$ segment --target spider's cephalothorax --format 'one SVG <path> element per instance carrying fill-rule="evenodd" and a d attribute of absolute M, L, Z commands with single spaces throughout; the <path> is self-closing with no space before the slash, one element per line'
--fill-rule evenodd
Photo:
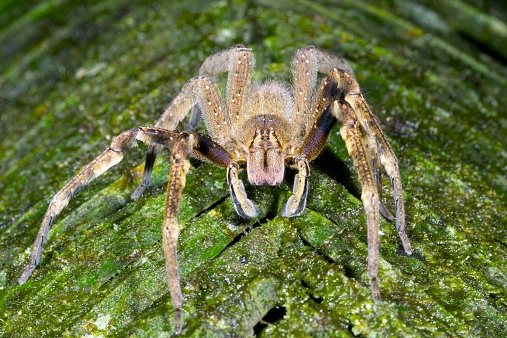
<path fill-rule="evenodd" d="M 190 164 L 187 157 L 192 156 L 227 169 L 227 180 L 236 211 L 243 217 L 256 217 L 259 213 L 252 201 L 247 198 L 243 183 L 237 173 L 246 167 L 249 182 L 254 185 L 274 186 L 282 182 L 286 166 L 297 170 L 292 194 L 281 212 L 282 216 L 293 217 L 303 213 L 308 192 L 309 162 L 317 157 L 325 146 L 330 131 L 336 122 L 341 122 L 340 134 L 345 141 L 349 153 L 353 158 L 362 186 L 362 199 L 367 217 L 368 233 L 368 269 L 374 301 L 381 300 L 377 278 L 379 248 L 378 227 L 380 212 L 390 221 L 394 218 L 382 202 L 382 188 L 381 165 L 385 169 L 392 182 L 396 211 L 396 225 L 407 255 L 413 252 L 405 230 L 404 207 L 401 182 L 396 156 L 363 97 L 350 65 L 346 60 L 324 52 L 311 45 L 298 51 L 294 61 L 294 85 L 291 90 L 281 83 L 271 82 L 259 85 L 250 85 L 250 79 L 254 64 L 251 49 L 238 45 L 208 57 L 200 68 L 200 75 L 188 81 L 154 127 L 135 128 L 117 136 L 106 151 L 89 164 L 54 196 L 45 215 L 35 243 L 30 262 L 19 279 L 20 284 L 25 283 L 39 262 L 42 246 L 53 219 L 66 205 L 76 190 L 118 163 L 128 149 L 136 145 L 136 139 L 149 144 L 143 181 L 131 197 L 138 198 L 150 183 L 155 158 L 163 146 L 171 148 L 171 165 L 163 227 L 163 240 L 170 291 L 175 311 L 175 330 L 180 333 L 182 304 L 176 252 L 179 229 L 177 219 L 181 195 Z M 191 131 L 179 132 L 173 130 L 192 108 L 191 129 L 203 116 L 208 132 L 208 136 Z M 214 84 L 217 74 L 228 72 L 227 97 L 222 101 Z M 318 72 L 328 74 L 316 88 Z"/>

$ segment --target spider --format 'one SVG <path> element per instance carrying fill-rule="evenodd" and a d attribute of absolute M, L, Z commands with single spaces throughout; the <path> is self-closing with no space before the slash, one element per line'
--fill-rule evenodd
<path fill-rule="evenodd" d="M 175 332 L 181 332 L 182 297 L 179 280 L 176 248 L 179 230 L 178 220 L 179 203 L 189 167 L 188 156 L 226 168 L 228 184 L 235 209 L 240 216 L 254 218 L 260 213 L 251 200 L 247 198 L 243 183 L 237 175 L 240 170 L 246 169 L 249 182 L 254 185 L 276 186 L 282 183 L 286 167 L 296 169 L 292 195 L 281 212 L 283 217 L 296 217 L 304 211 L 308 194 L 309 162 L 315 159 L 325 147 L 330 131 L 337 121 L 341 123 L 340 133 L 357 170 L 362 187 L 361 197 L 367 217 L 368 249 L 368 268 L 373 299 L 378 302 L 381 298 L 377 279 L 378 271 L 379 241 L 378 232 L 379 214 L 392 221 L 394 217 L 382 202 L 382 187 L 381 164 L 391 179 L 396 209 L 396 226 L 406 253 L 411 256 L 412 249 L 405 231 L 405 219 L 401 180 L 396 156 L 362 95 L 348 60 L 327 53 L 312 45 L 298 50 L 294 60 L 294 86 L 290 90 L 286 84 L 273 81 L 255 85 L 250 83 L 254 62 L 252 50 L 242 45 L 236 45 L 206 58 L 200 69 L 200 75 L 189 80 L 153 127 L 140 127 L 124 132 L 115 138 L 107 149 L 81 171 L 52 198 L 36 239 L 30 261 L 18 281 L 21 285 L 26 282 L 39 262 L 43 244 L 53 220 L 68 203 L 71 197 L 77 190 L 121 161 L 126 151 L 137 145 L 136 140 L 149 144 L 142 184 L 132 193 L 132 198 L 138 198 L 149 185 L 156 156 L 165 147 L 171 148 L 171 162 L 162 232 L 168 281 L 172 303 L 175 309 Z M 229 73 L 225 101 L 221 99 L 215 86 L 216 78 L 220 73 Z M 191 110 L 189 131 L 178 132 L 174 130 Z M 203 116 L 209 135 L 191 131 Z M 315 89 L 318 72 L 328 74 Z"/>

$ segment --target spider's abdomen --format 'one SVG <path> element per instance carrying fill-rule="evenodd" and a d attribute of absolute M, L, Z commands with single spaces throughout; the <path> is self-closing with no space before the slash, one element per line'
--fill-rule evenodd
<path fill-rule="evenodd" d="M 274 186 L 280 184 L 284 176 L 284 162 L 281 145 L 276 136 L 274 128 L 263 129 L 257 128 L 255 132 L 255 136 L 249 148 L 249 152 L 247 162 L 247 172 L 249 182 L 254 185 L 261 185 Z"/>

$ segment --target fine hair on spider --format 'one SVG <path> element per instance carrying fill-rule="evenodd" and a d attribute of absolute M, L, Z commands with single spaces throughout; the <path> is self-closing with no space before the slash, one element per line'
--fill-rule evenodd
<path fill-rule="evenodd" d="M 188 157 L 193 157 L 226 169 L 226 177 L 235 209 L 240 216 L 253 218 L 260 214 L 252 201 L 247 198 L 243 183 L 237 173 L 245 168 L 250 185 L 278 186 L 283 180 L 286 166 L 296 170 L 292 194 L 280 214 L 285 217 L 296 217 L 304 211 L 309 188 L 310 162 L 320 154 L 326 145 L 330 131 L 337 121 L 341 124 L 340 133 L 357 170 L 362 189 L 361 197 L 367 218 L 368 264 L 372 296 L 375 301 L 381 300 L 378 282 L 379 242 L 378 229 L 379 213 L 392 222 L 394 218 L 382 201 L 382 166 L 391 180 L 396 210 L 396 226 L 406 253 L 410 256 L 413 252 L 405 230 L 405 213 L 401 181 L 397 158 L 364 98 L 348 61 L 310 45 L 297 51 L 293 64 L 293 86 L 274 81 L 251 85 L 251 76 L 254 66 L 252 51 L 244 46 L 237 45 L 207 57 L 200 69 L 200 75 L 189 80 L 153 127 L 142 127 L 129 130 L 114 138 L 109 148 L 84 168 L 52 198 L 35 241 L 30 261 L 18 281 L 24 284 L 39 263 L 43 245 L 53 220 L 68 203 L 73 193 L 121 161 L 126 151 L 141 141 L 149 145 L 142 182 L 132 195 L 134 199 L 139 197 L 150 184 L 155 159 L 164 146 L 171 149 L 170 168 L 162 233 L 170 293 L 175 312 L 174 326 L 177 333 L 181 332 L 182 300 L 177 264 L 178 220 L 179 204 L 190 165 Z M 225 98 L 221 99 L 215 86 L 217 76 L 223 72 L 228 76 Z M 191 110 L 190 130 L 181 132 L 174 130 Z M 202 116 L 207 130 L 207 135 L 192 131 Z M 318 84 L 317 73 L 328 75 Z"/>

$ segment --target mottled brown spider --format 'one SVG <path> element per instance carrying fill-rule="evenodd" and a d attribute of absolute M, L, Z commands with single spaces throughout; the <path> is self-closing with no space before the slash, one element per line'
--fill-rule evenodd
<path fill-rule="evenodd" d="M 297 169 L 292 195 L 281 212 L 283 217 L 299 216 L 305 208 L 308 191 L 309 162 L 315 159 L 325 147 L 329 133 L 337 121 L 341 123 L 340 133 L 357 170 L 362 187 L 362 199 L 367 217 L 368 239 L 368 268 L 373 299 L 379 302 L 380 294 L 377 280 L 379 248 L 378 228 L 379 211 L 390 221 L 393 217 L 383 203 L 381 193 L 381 164 L 391 178 L 396 208 L 396 225 L 406 253 L 411 256 L 412 249 L 405 231 L 404 205 L 400 175 L 396 156 L 362 95 L 349 63 L 344 59 L 324 52 L 311 45 L 298 51 L 294 61 L 294 86 L 291 90 L 284 83 L 272 82 L 255 85 L 250 84 L 254 61 L 251 50 L 240 44 L 206 58 L 198 76 L 188 81 L 154 127 L 141 127 L 124 132 L 113 140 L 110 147 L 82 170 L 54 196 L 45 215 L 36 240 L 30 262 L 19 279 L 20 284 L 25 283 L 39 262 L 43 244 L 53 220 L 68 203 L 72 195 L 80 188 L 119 162 L 129 148 L 136 146 L 136 139 L 149 145 L 142 185 L 131 195 L 137 199 L 150 183 L 155 158 L 163 146 L 171 148 L 171 162 L 163 227 L 163 243 L 171 297 L 175 312 L 175 331 L 181 332 L 182 299 L 179 280 L 176 250 L 179 230 L 177 219 L 180 199 L 190 165 L 187 157 L 191 156 L 227 169 L 227 180 L 236 211 L 242 217 L 256 217 L 259 213 L 252 201 L 247 198 L 242 181 L 238 177 L 238 172 L 246 168 L 249 182 L 254 185 L 278 186 L 283 180 L 285 167 Z M 191 124 L 195 125 L 201 115 L 204 119 L 209 135 L 189 131 L 179 132 L 174 130 L 192 108 Z M 228 72 L 228 79 L 225 102 L 221 100 L 214 84 L 216 76 Z M 319 72 L 328 74 L 314 90 Z"/>

